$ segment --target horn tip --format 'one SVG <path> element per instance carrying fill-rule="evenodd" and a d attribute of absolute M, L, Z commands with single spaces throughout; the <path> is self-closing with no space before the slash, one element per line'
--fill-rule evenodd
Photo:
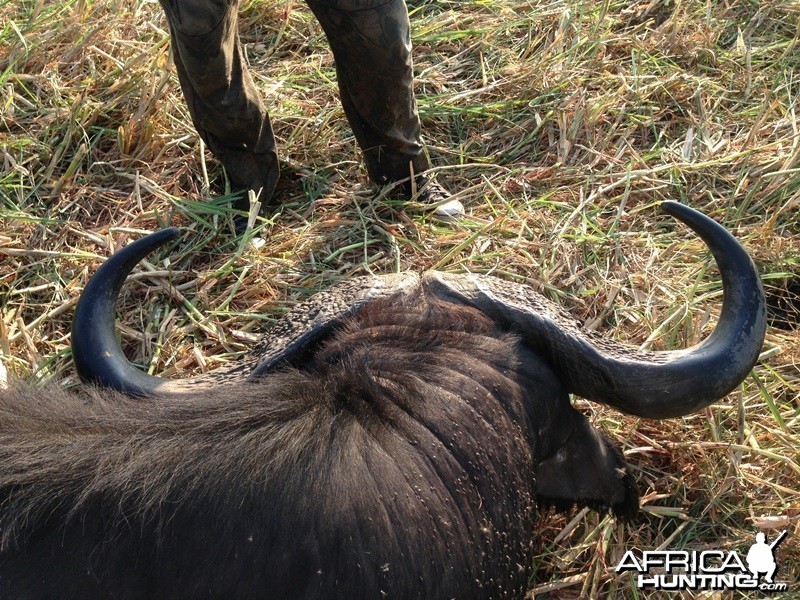
<path fill-rule="evenodd" d="M 162 235 L 165 241 L 174 239 L 178 237 L 181 233 L 181 229 L 179 227 L 171 226 L 163 229 L 158 232 L 156 232 Z"/>
<path fill-rule="evenodd" d="M 673 216 L 677 216 L 681 214 L 685 214 L 687 212 L 697 212 L 685 205 L 675 201 L 671 200 L 665 200 L 660 203 L 661 210 Z"/>

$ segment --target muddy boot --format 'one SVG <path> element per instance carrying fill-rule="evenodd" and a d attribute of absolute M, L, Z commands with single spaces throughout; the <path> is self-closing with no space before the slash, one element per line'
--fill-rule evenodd
<path fill-rule="evenodd" d="M 402 187 L 405 197 L 414 202 L 420 203 L 438 217 L 444 220 L 454 220 L 464 215 L 464 208 L 461 202 L 452 196 L 448 190 L 433 177 L 423 174 L 415 178 L 413 186 L 410 182 L 403 183 Z"/>
<path fill-rule="evenodd" d="M 408 185 L 409 177 L 421 174 L 430 167 L 421 138 L 421 125 L 413 92 L 413 75 L 409 18 L 405 0 L 306 0 L 326 34 L 335 58 L 338 84 L 343 108 L 364 156 L 370 178 L 379 185 L 407 180 L 403 188 L 409 199 L 414 191 L 420 191 L 415 200 L 425 203 L 429 196 L 434 203 L 443 199 L 433 195 L 434 187 L 424 185 L 427 179 L 418 186 Z M 446 193 L 443 187 L 436 185 L 436 189 Z"/>
<path fill-rule="evenodd" d="M 237 0 L 159 0 L 169 21 L 174 59 L 181 87 L 196 130 L 214 155 L 224 166 L 229 176 L 233 190 L 242 192 L 235 203 L 236 208 L 248 210 L 247 189 L 258 193 L 260 202 L 265 205 L 271 197 L 279 176 L 279 168 L 273 133 L 267 112 L 244 64 L 237 29 Z"/>

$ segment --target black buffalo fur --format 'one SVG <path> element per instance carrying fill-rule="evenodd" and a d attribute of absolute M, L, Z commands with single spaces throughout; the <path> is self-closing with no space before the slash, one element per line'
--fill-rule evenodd
<path fill-rule="evenodd" d="M 141 598 L 514 598 L 524 595 L 532 566 L 531 545 L 537 500 L 555 506 L 588 505 L 629 516 L 637 510 L 637 493 L 621 455 L 572 408 L 561 384 L 542 360 L 476 310 L 418 296 L 402 303 L 395 298 L 366 305 L 299 364 L 252 382 L 179 397 L 134 399 L 104 390 L 85 388 L 78 394 L 19 385 L 0 393 L 0 599 Z"/>

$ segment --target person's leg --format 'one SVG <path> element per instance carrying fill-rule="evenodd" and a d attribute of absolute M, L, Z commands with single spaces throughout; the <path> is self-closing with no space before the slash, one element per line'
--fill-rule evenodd
<path fill-rule="evenodd" d="M 410 178 L 413 173 L 416 181 L 403 184 L 406 196 L 419 191 L 418 199 L 424 202 L 447 202 L 449 195 L 439 186 L 422 175 L 430 166 L 421 138 L 421 125 L 414 95 L 409 16 L 404 0 L 306 0 L 325 32 L 334 55 L 342 105 L 363 154 L 370 178 L 381 185 Z M 461 208 L 457 201 L 446 212 Z"/>
<path fill-rule="evenodd" d="M 259 199 L 263 204 L 271 197 L 279 176 L 279 169 L 274 137 L 268 115 L 244 63 L 236 25 L 238 0 L 160 0 L 169 22 L 174 59 L 181 87 L 196 129 L 211 151 L 227 170 L 234 191 L 252 190 L 260 193 Z M 236 205 L 246 209 L 248 199 L 244 193 Z"/>
<path fill-rule="evenodd" d="M 404 0 L 306 0 L 309 6 L 323 27 L 334 55 L 342 105 L 363 153 L 369 175 L 379 185 L 409 177 L 411 165 L 417 174 L 430 168 L 423 150 L 420 122 L 413 93 L 413 79 L 409 23 L 407 9 Z"/>

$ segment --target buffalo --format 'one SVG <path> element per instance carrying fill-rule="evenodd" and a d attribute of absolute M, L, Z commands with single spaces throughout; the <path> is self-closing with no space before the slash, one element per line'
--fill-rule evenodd
<path fill-rule="evenodd" d="M 582 330 L 570 316 L 530 288 L 487 276 L 433 272 L 353 279 L 312 297 L 288 313 L 247 357 L 232 367 L 193 379 L 165 380 L 140 372 L 126 360 L 115 335 L 115 301 L 126 276 L 145 255 L 180 233 L 170 228 L 142 238 L 111 256 L 86 285 L 75 315 L 72 336 L 74 360 L 84 384 L 78 393 L 16 384 L 0 393 L 0 598 L 487 598 L 516 598 L 524 594 L 532 566 L 532 540 L 537 508 L 587 506 L 628 519 L 638 512 L 637 488 L 621 452 L 569 402 L 570 393 L 646 418 L 672 418 L 700 410 L 734 390 L 757 362 L 765 331 L 765 301 L 758 273 L 743 247 L 719 223 L 679 203 L 665 202 L 662 209 L 693 229 L 707 243 L 719 267 L 725 293 L 720 318 L 712 334 L 699 345 L 682 351 L 645 352 Z"/>

